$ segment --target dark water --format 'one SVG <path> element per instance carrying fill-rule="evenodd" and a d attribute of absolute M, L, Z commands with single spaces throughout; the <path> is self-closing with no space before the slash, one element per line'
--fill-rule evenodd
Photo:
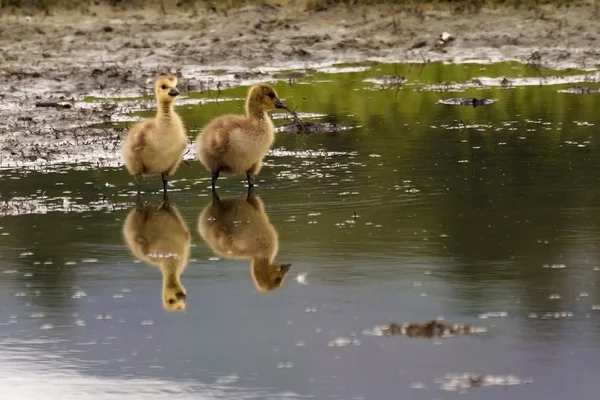
<path fill-rule="evenodd" d="M 394 66 L 373 66 L 365 71 L 334 74 L 318 73 L 290 85 L 284 81 L 276 85 L 281 97 L 297 111 L 324 114 L 321 120 L 355 128 L 331 135 L 299 136 L 280 134 L 259 178 L 256 193 L 265 208 L 249 209 L 250 228 L 237 241 L 257 231 L 273 242 L 271 224 L 279 233 L 275 261 L 293 264 L 279 290 L 259 292 L 253 280 L 249 260 L 216 257 L 197 231 L 201 212 L 211 203 L 208 175 L 197 162 L 182 166 L 173 182 L 171 197 L 191 235 L 191 254 L 181 280 L 187 294 L 187 308 L 180 313 L 163 310 L 161 270 L 135 260 L 121 235 L 125 219 L 133 209 L 131 180 L 122 168 L 81 171 L 66 168 L 45 172 L 2 171 L 1 201 L 25 198 L 50 208 L 48 213 L 5 217 L 0 220 L 0 380 L 4 399 L 282 399 L 286 398 L 343 399 L 596 399 L 600 388 L 597 377 L 600 372 L 600 225 L 598 152 L 600 95 L 579 96 L 557 92 L 572 85 L 532 85 L 450 92 L 426 87 L 441 82 L 465 82 L 474 77 L 538 77 L 538 71 L 512 64 L 486 66 L 460 65 L 396 66 L 396 72 L 409 78 L 405 87 L 382 89 L 367 79 L 394 72 Z M 436 339 L 373 335 L 373 327 L 392 322 L 423 322 L 432 317 L 487 328 L 484 333 Z M 190 130 L 195 131 L 216 114 L 241 110 L 245 87 L 223 91 L 223 96 L 240 99 L 179 108 Z M 238 210 L 246 211 L 245 188 L 240 177 L 219 180 L 221 199 L 238 199 Z M 436 104 L 450 97 L 490 97 L 498 102 L 477 108 Z M 450 374 L 486 375 L 484 386 L 456 389 L 464 380 L 450 378 Z M 160 180 L 146 179 L 146 201 L 159 201 Z"/>

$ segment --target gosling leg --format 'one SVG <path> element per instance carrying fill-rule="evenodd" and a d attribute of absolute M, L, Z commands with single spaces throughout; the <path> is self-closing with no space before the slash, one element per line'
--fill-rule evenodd
<path fill-rule="evenodd" d="M 161 175 L 162 176 L 163 190 L 163 201 L 160 206 L 159 209 L 163 208 L 167 208 L 171 205 L 170 204 L 167 192 L 168 178 L 168 174 L 163 172 Z"/>
<path fill-rule="evenodd" d="M 248 172 L 247 175 L 247 180 L 249 189 L 254 187 L 255 176 L 254 173 L 250 172 Z"/>
<path fill-rule="evenodd" d="M 135 175 L 134 176 L 134 180 L 136 184 L 137 188 L 137 194 L 138 198 L 141 194 L 141 190 L 142 176 L 141 174 L 137 174 Z"/>
<path fill-rule="evenodd" d="M 211 186 L 213 193 L 216 189 L 215 186 L 218 178 L 219 178 L 220 171 L 218 169 L 217 171 L 213 171 L 212 174 Z"/>
<path fill-rule="evenodd" d="M 167 190 L 168 180 L 168 173 L 164 173 L 164 172 L 160 175 L 162 175 L 163 191 L 163 198 L 164 200 L 168 200 Z"/>

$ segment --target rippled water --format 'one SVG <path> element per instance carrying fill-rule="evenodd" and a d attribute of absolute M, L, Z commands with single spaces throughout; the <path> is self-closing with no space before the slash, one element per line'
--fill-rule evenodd
<path fill-rule="evenodd" d="M 167 312 L 163 307 L 163 276 L 161 269 L 135 259 L 122 234 L 128 215 L 135 215 L 132 181 L 122 168 L 74 169 L 69 165 L 42 171 L 2 170 L 1 203 L 17 205 L 16 215 L 0 218 L 0 378 L 4 399 L 288 399 L 300 398 L 379 399 L 482 399 L 595 399 L 598 392 L 600 317 L 600 239 L 599 174 L 597 166 L 600 95 L 578 95 L 561 92 L 586 73 L 571 70 L 566 78 L 539 78 L 539 71 L 517 64 L 436 66 L 378 66 L 315 73 L 291 85 L 284 80 L 276 85 L 281 97 L 300 112 L 317 114 L 315 121 L 335 122 L 350 128 L 339 133 L 303 136 L 280 133 L 258 181 L 256 197 L 247 202 L 242 178 L 219 179 L 220 204 L 211 204 L 209 176 L 196 161 L 181 167 L 172 185 L 171 198 L 180 215 L 149 211 L 166 229 L 153 228 L 166 253 L 185 253 L 189 229 L 189 259 L 175 258 L 162 271 L 178 276 L 187 295 L 185 312 Z M 390 323 L 421 323 L 435 317 L 483 328 L 469 335 L 427 339 L 378 335 L 376 327 Z M 217 113 L 240 111 L 246 87 L 223 90 L 223 101 L 202 103 L 210 94 L 193 95 L 202 105 L 187 104 L 179 109 L 192 134 Z M 494 103 L 477 108 L 439 104 L 439 100 L 459 97 L 492 98 Z M 146 201 L 159 202 L 160 180 L 145 179 Z M 271 285 L 278 276 L 267 264 L 292 264 L 282 283 Z M 408 79 L 402 87 L 390 86 L 379 76 L 398 73 Z M 251 245 L 257 236 L 266 244 L 258 252 Z M 504 75 L 514 82 L 509 86 L 499 84 Z"/>

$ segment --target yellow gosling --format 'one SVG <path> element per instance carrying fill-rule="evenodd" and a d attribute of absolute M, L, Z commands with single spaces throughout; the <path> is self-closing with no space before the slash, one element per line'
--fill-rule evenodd
<path fill-rule="evenodd" d="M 155 93 L 157 104 L 157 113 L 155 118 L 145 120 L 134 125 L 127 134 L 122 145 L 122 155 L 128 172 L 133 175 L 137 185 L 139 202 L 141 180 L 143 176 L 161 175 L 163 186 L 163 201 L 168 202 L 167 185 L 169 176 L 175 173 L 181 162 L 188 141 L 185 129 L 179 116 L 173 108 L 176 97 L 180 94 L 176 87 L 178 82 L 176 76 L 159 76 L 155 83 Z"/>
<path fill-rule="evenodd" d="M 251 87 L 248 93 L 245 106 L 246 115 L 225 115 L 217 117 L 207 124 L 198 135 L 196 141 L 197 157 L 204 166 L 212 175 L 212 189 L 215 190 L 216 181 L 221 173 L 235 175 L 246 175 L 249 187 L 253 187 L 255 177 L 261 170 L 263 158 L 274 142 L 274 126 L 267 112 L 275 108 L 288 109 L 280 100 L 272 85 L 261 83 Z"/>

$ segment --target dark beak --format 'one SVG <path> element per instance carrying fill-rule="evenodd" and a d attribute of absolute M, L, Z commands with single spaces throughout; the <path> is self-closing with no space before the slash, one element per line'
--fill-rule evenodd
<path fill-rule="evenodd" d="M 280 267 L 280 272 L 283 272 L 281 273 L 286 274 L 290 269 L 292 265 L 293 264 L 282 264 Z"/>
<path fill-rule="evenodd" d="M 278 99 L 276 99 L 275 102 L 275 107 L 279 109 L 287 109 L 286 105 L 283 103 Z"/>
<path fill-rule="evenodd" d="M 182 292 L 179 292 L 175 294 L 175 296 L 177 300 L 181 300 L 185 301 L 186 299 L 186 294 Z"/>
<path fill-rule="evenodd" d="M 174 97 L 179 95 L 180 94 L 178 90 L 175 88 L 171 88 L 168 93 L 170 97 L 171 96 Z"/>

